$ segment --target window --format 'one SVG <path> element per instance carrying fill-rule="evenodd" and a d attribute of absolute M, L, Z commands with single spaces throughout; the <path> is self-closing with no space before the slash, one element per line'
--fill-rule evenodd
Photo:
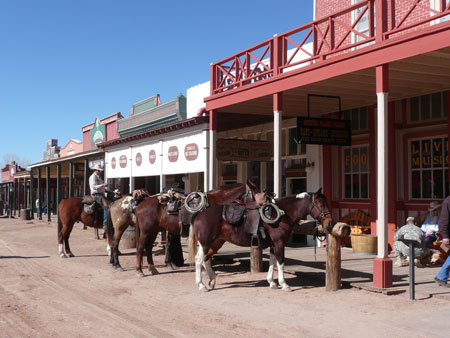
<path fill-rule="evenodd" d="M 368 108 L 366 107 L 360 107 L 362 108 L 357 108 L 349 110 L 343 111 L 344 119 L 353 121 L 352 122 L 352 132 L 357 132 L 364 131 L 368 130 Z"/>
<path fill-rule="evenodd" d="M 409 152 L 410 160 L 410 193 L 411 199 L 442 199 L 449 194 L 448 165 L 448 137 L 439 137 L 411 140 L 409 145 L 410 153 Z"/>
<path fill-rule="evenodd" d="M 369 37 L 369 11 L 366 11 L 364 15 L 361 18 L 356 25 L 355 30 Z M 352 21 L 354 24 L 354 21 L 358 18 L 362 11 L 363 11 L 364 7 L 360 7 L 352 12 Z M 354 33 L 352 33 L 352 43 L 357 43 L 361 41 L 364 41 L 365 39 L 359 35 Z M 363 44 L 356 47 L 356 49 L 358 49 L 366 47 L 374 43 L 375 42 L 371 42 L 369 43 Z M 353 4 L 355 4 L 360 2 L 363 0 L 352 0 Z M 376 16 L 375 13 L 375 6 L 374 8 L 374 21 Z M 374 30 L 374 35 L 375 33 L 375 28 Z"/>
<path fill-rule="evenodd" d="M 413 97 L 408 100 L 408 104 L 409 122 L 420 122 L 443 119 L 447 117 L 447 92 L 440 92 L 427 95 L 423 95 L 419 97 Z"/>
<path fill-rule="evenodd" d="M 289 144 L 288 155 L 305 155 L 306 153 L 306 144 L 302 143 L 298 145 L 295 141 L 297 137 L 297 128 L 290 128 L 289 131 L 289 138 L 288 142 Z"/>
<path fill-rule="evenodd" d="M 431 8 L 436 10 L 439 11 L 441 10 L 441 0 L 432 0 L 431 3 Z M 449 15 L 442 17 L 437 20 L 433 21 L 433 23 L 431 24 L 436 24 L 442 22 L 450 20 L 450 15 Z M 450 2 L 450 0 L 446 0 L 445 3 L 447 6 Z M 434 15 L 433 12 L 432 15 Z"/>
<path fill-rule="evenodd" d="M 367 145 L 362 146 L 348 147 L 343 149 L 344 163 L 344 198 L 349 199 L 369 199 L 369 149 Z"/>

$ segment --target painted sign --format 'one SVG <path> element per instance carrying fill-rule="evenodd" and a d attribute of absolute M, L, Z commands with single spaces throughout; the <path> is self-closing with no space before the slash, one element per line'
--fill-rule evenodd
<path fill-rule="evenodd" d="M 127 165 L 127 156 L 125 155 L 121 155 L 119 159 L 119 165 L 121 168 L 125 168 Z"/>
<path fill-rule="evenodd" d="M 170 162 L 176 162 L 178 159 L 179 154 L 178 147 L 176 146 L 171 146 L 168 150 L 168 158 Z"/>
<path fill-rule="evenodd" d="M 101 124 L 99 119 L 97 117 L 94 124 L 94 127 L 90 130 L 91 134 L 91 149 L 96 149 L 98 143 L 102 142 L 106 139 L 105 126 L 106 125 Z"/>
<path fill-rule="evenodd" d="M 218 139 L 216 145 L 217 159 L 224 161 L 271 161 L 272 154 L 272 148 L 269 142 L 267 141 L 242 140 L 236 139 Z"/>
<path fill-rule="evenodd" d="M 149 152 L 149 160 L 150 164 L 154 165 L 153 164 L 155 163 L 156 159 L 156 154 L 155 150 L 151 149 Z"/>
<path fill-rule="evenodd" d="M 411 144 L 411 169 L 438 167 L 448 166 L 448 138 L 436 138 L 434 139 L 428 139 L 412 141 Z"/>
<path fill-rule="evenodd" d="M 116 158 L 114 157 L 112 157 L 111 161 L 111 165 L 112 169 L 115 169 L 116 167 Z"/>
<path fill-rule="evenodd" d="M 309 144 L 330 145 L 351 146 L 351 120 L 327 119 L 301 117 L 297 117 L 297 141 L 300 143 Z"/>
<path fill-rule="evenodd" d="M 196 143 L 190 143 L 185 146 L 184 152 L 185 158 L 189 161 L 193 161 L 197 159 L 199 152 L 199 151 L 198 147 Z"/>
<path fill-rule="evenodd" d="M 136 165 L 139 166 L 142 164 L 142 157 L 141 153 L 138 152 L 136 155 L 135 159 L 136 161 Z"/>

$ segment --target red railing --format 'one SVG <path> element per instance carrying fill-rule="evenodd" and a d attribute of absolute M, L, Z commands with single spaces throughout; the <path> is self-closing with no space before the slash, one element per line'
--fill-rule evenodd
<path fill-rule="evenodd" d="M 389 39 L 438 23 L 444 17 L 450 14 L 450 0 L 438 0 L 439 8 L 431 8 L 431 1 L 419 0 L 363 0 L 343 10 L 326 17 L 314 21 L 285 33 L 276 36 L 257 45 L 211 65 L 211 95 L 237 89 L 255 82 L 262 81 L 302 67 L 307 67 L 340 55 L 364 48 L 374 43 Z M 376 21 L 382 23 L 377 26 Z"/>

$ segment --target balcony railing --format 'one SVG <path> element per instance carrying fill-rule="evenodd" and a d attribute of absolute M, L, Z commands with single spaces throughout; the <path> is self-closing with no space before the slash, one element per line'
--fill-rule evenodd
<path fill-rule="evenodd" d="M 394 38 L 437 24 L 450 18 L 450 0 L 445 0 L 362 0 L 343 10 L 299 27 L 285 33 L 278 35 L 257 45 L 211 65 L 211 96 L 228 91 L 235 90 L 259 81 L 263 81 L 300 68 L 312 66 L 329 59 L 367 47 L 375 43 Z"/>

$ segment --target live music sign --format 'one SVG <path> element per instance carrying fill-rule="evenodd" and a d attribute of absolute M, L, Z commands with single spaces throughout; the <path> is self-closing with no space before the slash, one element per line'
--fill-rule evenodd
<path fill-rule="evenodd" d="M 328 145 L 351 146 L 351 120 L 330 119 L 297 117 L 297 139 L 298 143 Z"/>

